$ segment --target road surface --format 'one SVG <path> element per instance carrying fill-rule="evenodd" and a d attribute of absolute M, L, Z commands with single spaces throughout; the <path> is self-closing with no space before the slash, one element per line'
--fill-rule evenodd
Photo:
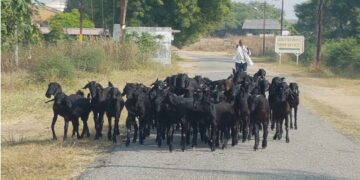
<path fill-rule="evenodd" d="M 115 146 L 108 155 L 96 161 L 87 168 L 78 179 L 137 179 L 141 180 L 148 179 L 173 179 L 184 180 L 197 179 L 280 179 L 360 179 L 360 145 L 353 142 L 346 137 L 340 134 L 329 124 L 305 107 L 299 106 L 298 130 L 290 130 L 290 143 L 286 143 L 284 138 L 280 141 L 272 141 L 273 131 L 269 131 L 268 147 L 255 152 L 252 147 L 255 141 L 246 142 L 224 150 L 218 149 L 212 153 L 206 144 L 195 148 L 187 147 L 186 152 L 181 152 L 179 145 L 179 136 L 175 136 L 176 144 L 176 151 L 169 153 L 167 146 L 157 147 L 153 136 L 145 141 L 145 145 L 133 144 L 126 148 L 123 144 Z M 231 58 L 213 53 L 206 53 L 179 51 L 179 55 L 196 63 L 197 69 L 196 73 L 215 80 L 228 77 L 234 64 Z M 248 70 L 252 73 L 260 67 L 253 66 Z"/>

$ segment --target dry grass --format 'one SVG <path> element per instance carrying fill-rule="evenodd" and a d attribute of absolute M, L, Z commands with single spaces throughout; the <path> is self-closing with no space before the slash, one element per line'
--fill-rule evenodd
<path fill-rule="evenodd" d="M 207 38 L 203 38 L 201 39 L 197 42 L 184 48 L 184 50 L 199 51 L 217 51 L 233 53 L 236 44 L 238 43 L 239 39 L 241 39 L 245 45 L 249 47 L 251 50 L 254 56 L 257 56 L 262 54 L 262 37 L 256 36 L 229 36 L 225 38 L 212 38 L 214 37 Z M 272 50 L 274 49 L 275 37 L 266 37 L 266 45 L 265 43 L 266 50 Z"/>
<path fill-rule="evenodd" d="M 313 110 L 316 114 L 320 115 L 322 119 L 329 121 L 338 131 L 354 140 L 355 142 L 360 143 L 360 122 L 349 115 L 345 113 L 325 102 L 322 102 L 316 99 L 311 97 L 312 96 L 306 93 L 302 93 L 301 98 L 302 96 L 302 103 L 308 108 Z"/>
<path fill-rule="evenodd" d="M 355 139 L 355 141 L 360 142 L 360 121 L 359 123 L 360 116 L 358 113 L 358 107 L 360 107 L 360 79 L 347 79 L 338 77 L 325 69 L 316 72 L 312 67 L 297 66 L 292 62 L 286 60 L 280 65 L 277 63 L 267 63 L 260 59 L 254 61 L 258 67 L 262 67 L 273 74 L 275 74 L 286 77 L 289 76 L 293 77 L 295 82 L 299 83 L 302 96 L 302 103 L 323 117 L 322 119 L 326 120 L 333 124 L 339 131 L 346 135 Z"/>
<path fill-rule="evenodd" d="M 62 142 L 64 121 L 60 116 L 56 125 L 56 133 L 59 140 L 55 141 L 49 140 L 52 138 L 50 126 L 52 115 L 52 103 L 45 104 L 46 99 L 44 95 L 47 86 L 46 82 L 38 84 L 28 80 L 29 75 L 25 72 L 19 72 L 13 73 L 2 73 L 2 127 L 2 160 L 1 164 L 2 168 L 1 178 L 6 179 L 67 179 L 75 176 L 81 173 L 84 168 L 91 162 L 98 157 L 105 154 L 113 145 L 105 139 L 98 141 L 93 141 L 94 127 L 91 114 L 88 122 L 90 127 L 92 136 L 88 139 L 80 140 L 70 138 Z M 167 75 L 179 72 L 178 66 L 165 67 L 151 65 L 151 67 L 139 70 L 117 71 L 113 71 L 103 74 L 77 72 L 75 81 L 71 82 L 61 82 L 64 91 L 68 94 L 73 93 L 77 90 L 82 88 L 88 80 L 95 80 L 105 85 L 108 81 L 112 81 L 114 85 L 121 88 L 128 82 L 141 82 L 148 85 L 157 78 L 162 78 Z M 126 112 L 122 112 L 121 123 L 123 124 L 126 116 Z M 107 129 L 107 123 L 105 122 L 104 133 Z M 72 128 L 70 124 L 69 131 L 70 133 Z"/>

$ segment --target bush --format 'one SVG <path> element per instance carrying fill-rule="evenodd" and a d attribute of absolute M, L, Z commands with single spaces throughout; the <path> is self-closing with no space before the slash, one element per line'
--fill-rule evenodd
<path fill-rule="evenodd" d="M 102 72 L 103 68 L 103 64 L 105 57 L 105 51 L 103 47 L 95 45 L 91 43 L 83 43 L 85 44 L 80 44 L 76 46 L 71 46 L 74 48 L 69 49 L 68 55 L 70 58 L 72 63 L 75 67 L 77 69 L 82 71 L 95 72 Z"/>
<path fill-rule="evenodd" d="M 304 53 L 300 55 L 299 59 L 299 63 L 303 64 L 304 65 L 309 65 L 314 61 L 316 53 L 316 46 L 315 42 L 307 41 L 306 40 L 304 46 L 305 50 L 304 48 Z M 295 57 L 294 60 L 296 59 Z"/>
<path fill-rule="evenodd" d="M 32 72 L 34 76 L 35 80 L 42 82 L 48 81 L 65 80 L 72 80 L 74 77 L 75 69 L 73 65 L 70 60 L 67 57 L 60 54 L 56 54 L 52 56 L 51 56 L 47 59 L 40 60 L 38 65 L 36 66 Z"/>
<path fill-rule="evenodd" d="M 360 43 L 357 39 L 353 38 L 348 38 L 346 39 L 338 39 L 329 41 L 325 43 L 324 48 L 324 53 L 323 55 L 325 64 L 334 71 L 343 75 L 359 75 L 360 73 Z"/>

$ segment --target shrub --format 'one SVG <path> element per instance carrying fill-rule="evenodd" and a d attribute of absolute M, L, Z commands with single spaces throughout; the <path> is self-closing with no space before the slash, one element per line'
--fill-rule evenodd
<path fill-rule="evenodd" d="M 74 78 L 75 68 L 67 57 L 60 54 L 55 54 L 49 57 L 50 58 L 40 60 L 38 65 L 33 69 L 32 73 L 34 76 L 35 80 L 42 82 L 48 81 L 65 80 L 71 80 Z"/>
<path fill-rule="evenodd" d="M 304 53 L 300 55 L 299 59 L 299 63 L 306 65 L 309 65 L 314 61 L 316 53 L 316 46 L 315 42 L 307 41 L 306 40 L 304 46 L 305 50 L 304 48 Z"/>
<path fill-rule="evenodd" d="M 348 38 L 346 39 L 338 39 L 329 41 L 325 43 L 324 49 L 324 53 L 323 55 L 326 66 L 327 66 L 336 72 L 340 73 L 344 75 L 355 75 L 355 74 L 359 75 L 360 73 L 359 69 L 360 67 L 360 44 L 358 40 L 354 38 Z"/>
<path fill-rule="evenodd" d="M 70 57 L 72 63 L 75 67 L 77 69 L 82 71 L 95 72 L 102 72 L 103 63 L 105 58 L 105 51 L 103 47 L 95 44 L 89 43 L 83 43 L 85 44 L 80 44 L 72 46 L 68 53 L 68 57 Z"/>

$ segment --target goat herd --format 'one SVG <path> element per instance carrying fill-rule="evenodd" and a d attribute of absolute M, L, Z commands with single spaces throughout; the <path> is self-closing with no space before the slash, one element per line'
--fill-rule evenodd
<path fill-rule="evenodd" d="M 237 144 L 239 137 L 244 142 L 255 136 L 254 150 L 258 150 L 259 142 L 259 130 L 263 131 L 262 149 L 267 147 L 268 123 L 271 122 L 272 131 L 276 125 L 276 132 L 273 138 L 281 140 L 283 132 L 283 123 L 285 119 L 286 142 L 289 142 L 289 116 L 290 118 L 290 128 L 293 128 L 292 117 L 292 109 L 294 109 L 294 126 L 297 130 L 297 107 L 299 103 L 299 92 L 297 83 L 286 83 L 284 78 L 274 77 L 270 83 L 265 79 L 266 73 L 265 69 L 260 69 L 252 76 L 242 71 L 235 71 L 226 79 L 213 81 L 208 78 L 199 76 L 191 78 L 186 74 L 178 74 L 167 77 L 164 81 L 157 80 L 148 87 L 140 83 L 127 83 L 122 92 L 110 82 L 106 88 L 94 81 L 89 82 L 82 88 L 91 91 L 86 98 L 80 90 L 74 94 L 70 95 L 63 93 L 60 84 L 53 82 L 48 85 L 46 97 L 50 98 L 53 94 L 54 98 L 47 102 L 54 101 L 53 108 L 54 115 L 51 126 L 53 139 L 57 139 L 54 129 L 58 114 L 65 119 L 64 132 L 64 139 L 66 139 L 69 121 L 73 124 L 72 137 L 76 134 L 78 138 L 89 137 L 90 133 L 87 122 L 90 112 L 93 112 L 96 133 L 95 140 L 102 137 L 103 120 L 105 113 L 108 119 L 108 139 L 117 142 L 117 137 L 120 133 L 119 126 L 120 115 L 125 105 L 128 112 L 126 120 L 126 147 L 130 144 L 131 132 L 133 127 L 133 142 L 137 141 L 138 133 L 140 145 L 144 143 L 145 138 L 149 137 L 152 129 L 156 129 L 156 141 L 159 147 L 166 138 L 170 153 L 173 149 L 173 136 L 176 129 L 181 130 L 181 148 L 184 152 L 186 145 L 190 145 L 190 138 L 192 146 L 196 146 L 199 133 L 201 141 L 208 144 L 213 152 L 222 142 L 221 147 L 225 148 L 230 138 L 233 146 Z M 83 122 L 83 129 L 80 136 L 79 132 L 79 117 Z M 116 119 L 112 126 L 112 118 Z M 269 91 L 267 99 L 265 92 Z M 124 102 L 123 96 L 127 96 Z"/>

